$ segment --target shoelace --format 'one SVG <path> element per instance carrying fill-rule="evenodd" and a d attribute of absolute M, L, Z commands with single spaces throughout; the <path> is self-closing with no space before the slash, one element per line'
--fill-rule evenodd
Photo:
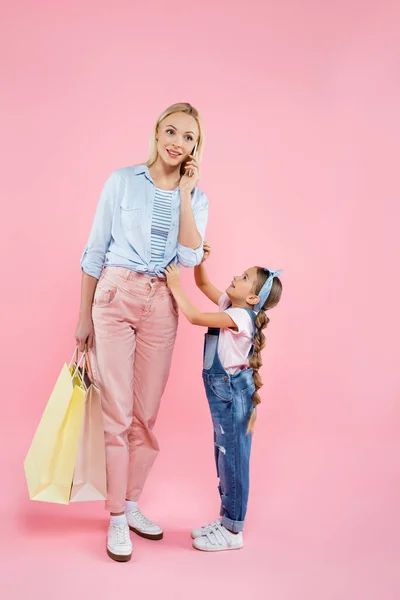
<path fill-rule="evenodd" d="M 143 515 L 139 509 L 136 510 L 131 512 L 138 521 L 139 521 L 141 525 L 147 527 L 153 526 L 156 524 Z"/>
<path fill-rule="evenodd" d="M 116 532 L 116 538 L 117 544 L 124 544 L 128 543 L 129 539 L 129 528 L 125 525 L 114 525 Z"/>
<path fill-rule="evenodd" d="M 205 532 L 205 536 L 212 545 L 216 545 L 221 546 L 225 545 L 226 542 L 228 545 L 230 541 L 228 532 L 222 525 L 222 524 L 217 522 L 216 526 L 211 527 Z"/>

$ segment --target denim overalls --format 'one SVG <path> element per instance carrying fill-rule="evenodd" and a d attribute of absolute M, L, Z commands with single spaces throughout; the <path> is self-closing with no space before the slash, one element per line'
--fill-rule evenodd
<path fill-rule="evenodd" d="M 253 379 L 253 368 L 244 369 L 234 375 L 230 375 L 224 368 L 219 358 L 218 352 L 219 328 L 209 328 L 205 336 L 203 374 L 203 378 L 207 397 L 210 408 L 214 429 L 215 457 L 221 502 L 221 521 L 223 525 L 233 532 L 239 532 L 243 530 L 249 492 L 249 468 L 252 434 L 246 434 L 246 430 L 253 407 L 252 396 L 255 390 Z M 254 328 L 255 314 L 252 310 L 245 308 L 252 320 Z M 249 356 L 254 352 L 252 347 Z"/>

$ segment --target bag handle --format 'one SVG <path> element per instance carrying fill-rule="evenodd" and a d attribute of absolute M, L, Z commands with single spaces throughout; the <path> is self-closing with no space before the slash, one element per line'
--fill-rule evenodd
<path fill-rule="evenodd" d="M 85 367 L 85 356 L 84 352 L 79 359 L 79 350 L 77 345 L 74 352 L 69 364 L 70 369 L 74 365 L 76 366 L 75 367 L 72 373 L 72 378 L 73 378 L 79 373 L 79 375 L 81 379 L 83 384 L 84 384 Z M 80 367 L 81 369 L 82 367 L 82 372 L 79 372 Z"/>
<path fill-rule="evenodd" d="M 94 380 L 93 371 L 90 359 L 88 346 L 86 341 L 84 349 L 84 367 L 86 367 L 86 371 L 91 382 L 92 383 L 94 383 Z"/>
<path fill-rule="evenodd" d="M 70 361 L 69 362 L 69 366 L 71 367 L 74 361 L 76 365 L 77 363 L 78 365 L 79 354 L 79 350 L 77 345 L 76 347 Z"/>
<path fill-rule="evenodd" d="M 86 372 L 91 383 L 94 383 L 93 369 L 92 368 L 89 355 L 89 351 L 87 343 L 85 343 L 84 351 L 79 359 L 79 349 L 77 345 L 69 364 L 71 368 L 75 363 L 75 368 L 72 374 L 72 377 L 75 377 L 78 372 L 82 382 L 86 388 L 85 380 L 84 382 Z M 82 369 L 80 373 L 79 371 L 80 367 Z"/>

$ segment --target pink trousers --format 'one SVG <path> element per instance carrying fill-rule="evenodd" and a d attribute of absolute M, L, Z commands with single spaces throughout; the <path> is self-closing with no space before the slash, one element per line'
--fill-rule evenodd
<path fill-rule="evenodd" d="M 103 272 L 96 289 L 92 310 L 94 329 L 93 365 L 94 375 L 101 392 L 106 446 L 107 480 L 107 495 L 106 508 L 112 513 L 124 512 L 126 499 L 136 501 L 141 492 L 148 474 L 159 451 L 159 447 L 153 431 L 160 403 L 168 378 L 178 322 L 178 312 L 177 307 L 164 279 L 152 278 L 121 267 L 106 267 Z"/>

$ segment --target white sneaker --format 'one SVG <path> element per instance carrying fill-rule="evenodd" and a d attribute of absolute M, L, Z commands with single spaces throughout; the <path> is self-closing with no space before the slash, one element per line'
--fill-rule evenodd
<path fill-rule="evenodd" d="M 163 532 L 161 528 L 156 524 L 143 515 L 143 514 L 138 508 L 131 510 L 127 511 L 126 515 L 128 522 L 129 528 L 138 535 L 144 538 L 152 540 L 161 540 L 163 537 Z"/>
<path fill-rule="evenodd" d="M 239 549 L 243 547 L 243 534 L 242 532 L 235 534 L 232 533 L 228 530 L 220 523 L 207 529 L 203 535 L 194 539 L 193 546 L 196 549 L 209 552 L 231 550 Z"/>
<path fill-rule="evenodd" d="M 126 562 L 130 560 L 132 553 L 132 544 L 130 538 L 128 524 L 110 524 L 107 537 L 107 554 L 114 560 L 120 562 Z"/>
<path fill-rule="evenodd" d="M 192 530 L 191 535 L 192 538 L 195 539 L 204 535 L 208 529 L 220 524 L 221 523 L 220 519 L 217 519 L 216 521 L 209 524 L 200 528 L 196 528 Z"/>

